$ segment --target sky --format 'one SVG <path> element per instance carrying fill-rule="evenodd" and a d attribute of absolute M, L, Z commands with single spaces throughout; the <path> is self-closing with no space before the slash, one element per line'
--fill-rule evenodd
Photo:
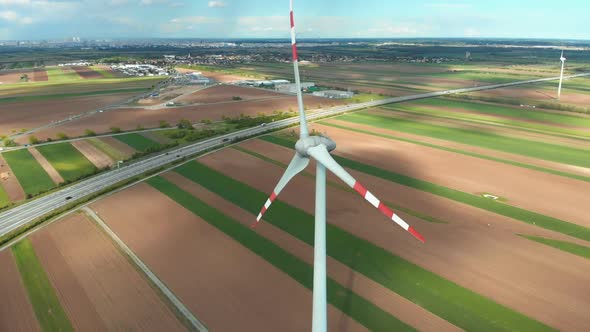
<path fill-rule="evenodd" d="M 84 39 L 137 38 L 289 38 L 288 0 L 36 0 L 0 0 L 0 40 L 28 39 L 32 40 L 80 37 Z M 429 37 L 470 37 L 590 39 L 590 29 L 587 25 L 590 0 L 484 0 L 456 1 L 416 0 L 348 0 L 332 1 L 310 0 L 293 0 L 298 34 L 302 38 L 406 38 Z"/>

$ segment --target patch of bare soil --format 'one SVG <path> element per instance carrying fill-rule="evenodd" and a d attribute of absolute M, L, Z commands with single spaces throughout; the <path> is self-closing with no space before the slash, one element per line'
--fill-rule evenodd
<path fill-rule="evenodd" d="M 91 205 L 118 235 L 183 302 L 211 331 L 300 331 L 309 329 L 311 316 L 311 292 L 263 259 L 145 183 L 140 184 Z M 362 327 L 350 320 L 347 324 L 345 331 L 363 331 Z M 336 322 L 341 313 L 330 306 L 329 318 Z"/>
<path fill-rule="evenodd" d="M 2 273 L 0 273 L 0 293 L 3 299 L 0 303 L 0 331 L 41 331 L 34 313 L 31 303 L 30 303 L 19 272 L 10 249 L 0 251 L 0 266 Z"/>
<path fill-rule="evenodd" d="M 159 296 L 146 280 L 118 250 L 104 233 L 83 214 L 75 213 L 58 222 L 52 224 L 42 231 L 33 234 L 31 238 L 37 254 L 67 314 L 76 330 L 105 330 L 180 331 L 184 329 L 167 306 L 161 301 Z"/>
<path fill-rule="evenodd" d="M 28 150 L 48 174 L 55 184 L 58 184 L 64 182 L 64 179 L 45 157 L 35 148 L 33 147 L 29 147 Z"/>

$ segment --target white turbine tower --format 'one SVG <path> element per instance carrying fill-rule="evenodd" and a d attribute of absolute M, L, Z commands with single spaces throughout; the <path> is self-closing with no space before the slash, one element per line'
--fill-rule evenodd
<path fill-rule="evenodd" d="M 564 71 L 564 67 L 566 59 L 563 54 L 563 50 L 561 53 L 560 59 L 561 63 L 561 70 L 559 83 L 558 88 L 558 100 L 560 99 L 562 84 Z"/>
<path fill-rule="evenodd" d="M 307 167 L 311 157 L 317 161 L 316 170 L 315 217 L 314 254 L 313 301 L 312 332 L 323 332 L 327 330 L 326 263 L 326 169 L 328 169 L 390 219 L 423 243 L 424 238 L 355 179 L 341 166 L 332 158 L 329 152 L 336 148 L 335 142 L 324 136 L 310 136 L 308 130 L 304 111 L 298 66 L 298 61 L 293 12 L 293 1 L 290 0 L 290 13 L 292 48 L 295 81 L 297 89 L 297 96 L 300 119 L 300 137 L 295 146 L 295 154 L 283 175 L 262 208 L 253 227 L 257 224 L 276 197 L 292 178 Z"/>

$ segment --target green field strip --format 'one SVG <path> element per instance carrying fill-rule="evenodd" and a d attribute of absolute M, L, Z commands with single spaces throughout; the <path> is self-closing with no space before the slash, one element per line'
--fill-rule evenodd
<path fill-rule="evenodd" d="M 456 120 L 471 123 L 482 124 L 513 129 L 530 132 L 539 133 L 560 137 L 590 142 L 590 132 L 587 132 L 542 124 L 516 120 L 500 118 L 492 116 L 469 113 L 455 112 L 451 111 L 429 110 L 410 110 L 389 105 L 381 108 L 400 113 L 417 115 L 423 117 Z"/>
<path fill-rule="evenodd" d="M 590 259 L 590 247 L 585 246 L 570 242 L 558 240 L 549 239 L 535 236 L 528 235 L 518 234 L 520 236 L 539 243 L 550 246 L 569 253 L 585 258 Z"/>
<path fill-rule="evenodd" d="M 88 142 L 104 153 L 108 156 L 114 161 L 119 161 L 128 159 L 127 155 L 114 147 L 103 141 L 97 138 L 91 138 L 86 140 L 88 141 Z"/>
<path fill-rule="evenodd" d="M 520 330 L 525 331 L 551 331 L 550 327 L 508 308 L 407 261 L 371 243 L 328 223 L 327 228 L 327 251 L 330 256 L 378 283 L 455 325 L 466 330 L 481 331 Z M 193 161 L 178 167 L 175 171 L 251 213 L 257 214 L 261 205 L 267 198 L 266 194 L 197 162 Z M 290 206 L 277 198 L 265 216 L 265 220 L 309 245 L 313 245 L 314 231 L 313 216 L 297 208 Z"/>
<path fill-rule="evenodd" d="M 590 182 L 590 177 L 559 171 L 538 166 L 522 163 L 500 158 L 493 157 L 467 151 L 437 145 L 423 142 L 416 140 L 384 134 L 374 132 L 360 129 L 347 127 L 324 120 L 317 122 L 320 124 L 337 128 L 351 131 L 375 136 L 389 139 L 396 140 L 429 147 L 446 151 L 483 159 L 499 162 L 511 165 L 530 169 L 551 174 L 575 179 Z"/>
<path fill-rule="evenodd" d="M 37 257 L 33 247 L 28 239 L 24 239 L 12 247 L 12 251 L 22 280 L 35 313 L 37 319 L 43 331 L 73 331 L 72 326 L 57 297 L 54 289 Z"/>
<path fill-rule="evenodd" d="M 558 114 L 535 109 L 535 110 L 503 106 L 491 104 L 468 101 L 464 101 L 437 98 L 433 99 L 423 99 L 409 103 L 400 103 L 396 107 L 409 110 L 420 110 L 429 111 L 428 106 L 465 109 L 476 112 L 490 114 L 506 116 L 565 125 L 590 128 L 590 118 L 566 114 Z"/>
<path fill-rule="evenodd" d="M 79 151 L 69 143 L 59 143 L 57 144 L 53 144 L 38 146 L 37 149 L 51 164 L 55 168 L 65 181 L 72 181 L 77 180 L 85 176 L 92 174 L 96 171 L 96 167 Z"/>
<path fill-rule="evenodd" d="M 7 193 L 2 185 L 0 183 L 0 208 L 3 208 L 10 204 L 11 202 Z"/>
<path fill-rule="evenodd" d="M 105 78 L 113 78 L 115 77 L 113 73 L 107 70 L 100 68 L 99 68 L 95 66 L 91 66 L 90 68 L 95 71 L 102 75 Z"/>
<path fill-rule="evenodd" d="M 21 149 L 3 153 L 4 158 L 10 167 L 26 194 L 34 195 L 48 190 L 54 187 L 55 185 L 51 178 L 30 152 L 26 149 Z"/>
<path fill-rule="evenodd" d="M 336 117 L 336 119 L 386 129 L 435 138 L 480 147 L 551 161 L 584 167 L 590 167 L 590 150 L 534 141 L 488 133 L 471 129 L 454 128 L 387 116 L 363 113 L 353 113 Z"/>
<path fill-rule="evenodd" d="M 348 168 L 409 187 L 466 204 L 501 215 L 530 224 L 587 241 L 590 241 L 590 228 L 586 227 L 541 214 L 482 197 L 446 187 L 422 180 L 389 171 L 373 166 L 335 155 L 332 155 L 337 162 L 344 167 Z M 263 140 L 283 146 L 292 148 L 293 142 L 286 139 L 274 136 L 262 136 Z"/>
<path fill-rule="evenodd" d="M 19 96 L 11 97 L 6 97 L 0 98 L 0 103 L 27 102 L 49 100 L 69 98 L 92 96 L 104 95 L 109 94 L 120 94 L 145 92 L 150 88 L 123 88 L 121 89 L 107 90 L 91 91 L 75 93 L 65 93 L 46 95 Z"/>
<path fill-rule="evenodd" d="M 382 201 L 387 205 L 395 210 L 403 212 L 407 214 L 418 218 L 424 221 L 444 224 L 448 224 L 448 222 L 440 219 L 415 210 L 398 205 L 387 201 Z M 256 152 L 242 147 L 238 145 L 231 146 L 231 148 L 250 155 L 262 160 L 273 164 L 286 169 L 288 165 L 275 160 Z M 349 192 L 354 193 L 354 190 L 342 183 L 327 181 L 327 184 L 332 187 L 337 188 L 341 190 Z M 305 171 L 300 173 L 303 176 L 313 179 L 315 179 L 314 175 Z"/>
<path fill-rule="evenodd" d="M 160 144 L 140 134 L 136 133 L 129 133 L 131 134 L 117 135 L 112 137 L 132 147 L 136 150 L 142 152 L 147 151 L 145 150 L 159 148 Z"/>
<path fill-rule="evenodd" d="M 77 81 L 82 79 L 74 70 L 67 67 L 47 67 L 46 70 L 48 78 L 48 81 L 53 82 L 66 82 Z"/>
<path fill-rule="evenodd" d="M 313 284 L 313 267 L 257 233 L 205 203 L 189 193 L 184 191 L 162 177 L 158 176 L 147 181 L 150 185 L 178 203 L 188 210 L 199 216 L 204 220 L 277 268 L 311 291 Z M 407 325 L 396 318 L 337 282 L 331 278 L 327 278 L 327 294 L 328 302 L 370 330 L 377 331 L 414 331 L 415 329 Z"/>

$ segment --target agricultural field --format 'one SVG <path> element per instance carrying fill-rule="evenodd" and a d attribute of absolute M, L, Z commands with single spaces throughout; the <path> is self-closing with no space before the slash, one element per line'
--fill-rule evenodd
<path fill-rule="evenodd" d="M 378 121 L 358 121 L 376 115 L 372 110 L 319 121 L 311 129 L 330 136 L 339 144 L 333 155 L 352 174 L 425 236 L 426 244 L 420 244 L 394 226 L 332 175 L 328 176 L 328 296 L 331 322 L 375 330 L 398 330 L 477 331 L 524 330 L 544 331 L 585 329 L 587 324 L 585 309 L 590 303 L 582 294 L 589 275 L 590 230 L 585 209 L 590 178 L 566 172 L 569 166 L 585 169 L 577 147 L 560 144 L 559 149 L 551 147 L 540 138 L 528 137 L 526 142 L 514 141 L 507 152 L 485 143 L 487 134 L 457 129 L 441 121 L 438 131 L 420 118 L 405 118 L 388 125 L 389 114 Z M 313 195 L 300 195 L 314 190 L 314 168 L 310 167 L 281 193 L 256 230 L 248 228 L 290 160 L 297 127 L 217 151 L 98 202 L 91 206 L 179 297 L 192 299 L 187 306 L 211 328 L 230 328 L 236 323 L 260 329 L 256 317 L 245 316 L 227 303 L 250 301 L 252 306 L 265 307 L 265 316 L 287 321 L 304 319 L 295 314 L 309 311 L 310 301 L 298 293 L 310 287 L 313 257 Z M 462 121 L 472 120 L 471 115 L 516 119 L 515 127 L 536 121 L 552 127 L 571 126 L 584 131 L 585 119 L 576 114 L 554 113 L 527 114 L 517 108 L 445 99 L 441 104 Z M 265 291 L 279 284 L 290 305 L 264 306 L 265 295 L 250 295 L 259 287 Z M 183 269 L 207 265 L 206 272 L 186 282 L 176 263 L 183 260 Z M 428 110 L 432 103 L 424 101 L 397 105 L 408 112 Z M 523 154 L 525 144 L 532 147 L 527 159 L 502 159 L 498 156 Z M 229 263 L 241 279 L 229 278 L 220 262 Z M 206 251 L 210 254 L 172 260 L 168 257 Z M 539 166 L 546 161 L 563 166 L 559 171 Z M 219 313 L 233 312 L 238 318 L 227 322 Z M 284 274 L 273 275 L 265 266 L 273 266 Z M 469 146 L 479 150 L 479 154 L 458 149 Z M 138 227 L 150 219 L 153 227 Z M 158 249 L 145 247 L 144 242 L 158 245 Z M 487 198 L 483 194 L 497 195 L 498 200 Z M 211 251 L 225 257 L 218 261 Z M 212 283 L 224 291 L 209 288 Z M 265 277 L 264 287 L 256 285 Z M 380 114 L 394 111 L 384 108 Z M 526 164 L 533 159 L 540 164 Z M 207 309 L 199 301 L 208 303 Z"/>
<path fill-rule="evenodd" d="M 142 152 L 159 148 L 160 144 L 157 142 L 148 138 L 147 137 L 137 133 L 132 133 L 128 134 L 114 136 L 114 138 L 128 145 L 137 151 Z"/>
<path fill-rule="evenodd" d="M 73 181 L 89 175 L 97 171 L 97 167 L 90 162 L 87 158 L 70 143 L 59 143 L 55 144 L 45 145 L 37 147 L 37 149 L 59 173 L 65 181 Z"/>
<path fill-rule="evenodd" d="M 33 195 L 49 190 L 55 185 L 51 178 L 30 152 L 26 149 L 19 150 L 3 153 L 3 157 L 11 168 L 26 194 Z"/>
<path fill-rule="evenodd" d="M 220 121 L 227 117 L 236 117 L 241 115 L 256 116 L 261 113 L 269 115 L 277 111 L 285 112 L 297 109 L 296 99 L 291 96 L 285 95 L 274 96 L 270 98 L 256 98 L 237 101 L 232 101 L 230 96 L 218 89 L 209 88 L 202 92 L 213 90 L 214 95 L 207 93 L 207 100 L 218 100 L 220 94 L 227 102 L 220 103 L 207 103 L 185 106 L 158 108 L 148 106 L 142 107 L 124 107 L 111 110 L 66 122 L 57 126 L 41 129 L 33 134 L 40 139 L 55 138 L 61 131 L 71 137 L 83 136 L 88 129 L 98 133 L 110 133 L 113 126 L 125 131 L 134 130 L 138 128 L 158 128 L 162 120 L 173 125 L 177 123 L 182 119 L 187 119 L 193 122 L 198 122 L 203 120 Z M 305 96 L 306 105 L 311 109 L 334 106 L 344 103 L 340 101 L 311 96 Z M 28 137 L 22 136 L 16 142 L 23 143 L 28 142 Z M 240 92 L 244 89 L 252 96 L 251 88 L 240 88 Z M 260 92 L 255 91 L 256 94 L 262 93 L 269 94 L 265 91 Z"/>

